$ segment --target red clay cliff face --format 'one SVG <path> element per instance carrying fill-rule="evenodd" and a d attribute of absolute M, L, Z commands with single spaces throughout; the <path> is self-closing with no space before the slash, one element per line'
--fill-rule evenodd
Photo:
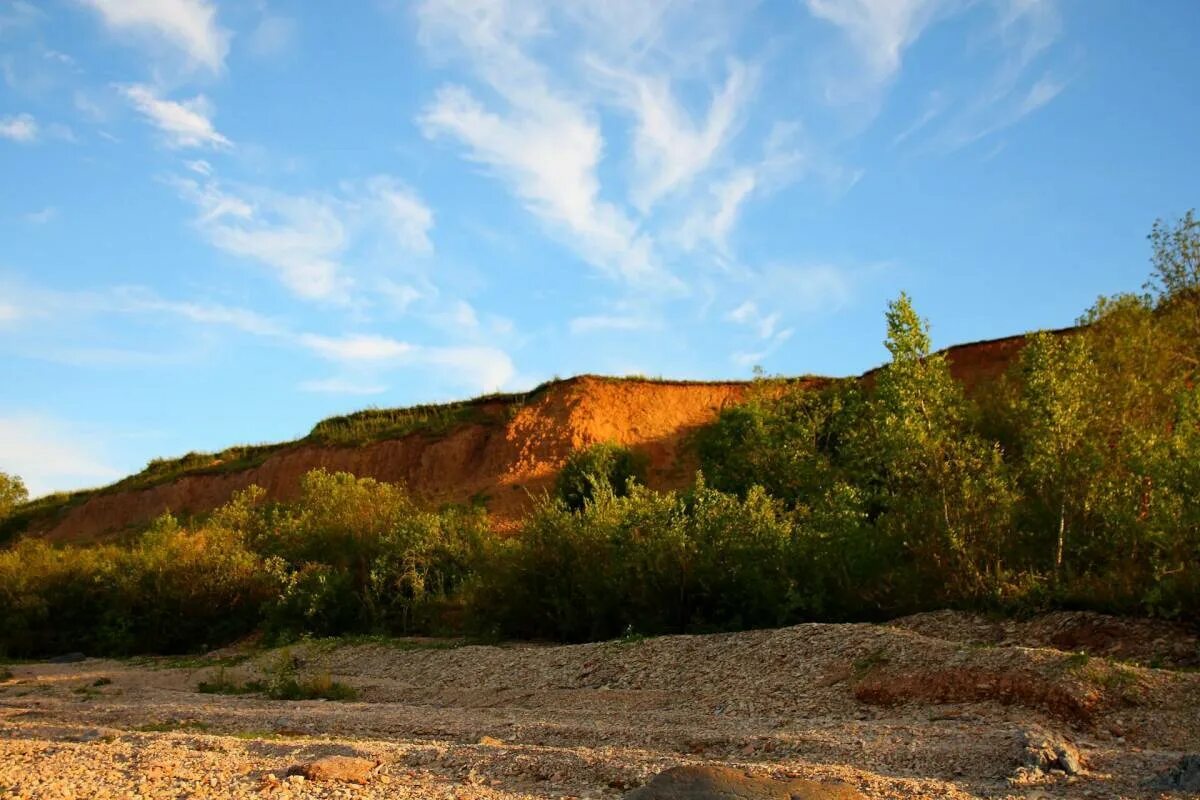
<path fill-rule="evenodd" d="M 256 483 L 272 499 L 287 500 L 296 494 L 302 474 L 319 467 L 406 485 L 416 496 L 432 504 L 484 501 L 498 531 L 513 530 L 535 499 L 553 485 L 554 477 L 572 451 L 597 442 L 612 441 L 644 452 L 649 464 L 648 484 L 655 489 L 687 486 L 698 464 L 687 443 L 695 430 L 713 421 L 722 408 L 744 402 L 749 385 L 744 382 L 678 383 L 628 379 L 608 379 L 586 376 L 553 384 L 524 403 L 488 402 L 479 407 L 481 420 L 435 436 L 420 433 L 357 447 L 328 447 L 302 443 L 279 451 L 259 466 L 240 472 L 187 476 L 170 483 L 146 489 L 97 494 L 30 532 L 55 541 L 89 541 L 144 523 L 166 511 L 181 515 L 206 512 L 226 502 L 234 492 Z M 1022 336 L 953 347 L 945 351 L 952 371 L 969 389 L 1001 375 L 1025 344 Z M 824 379 L 810 379 L 811 387 L 824 383 Z"/>
<path fill-rule="evenodd" d="M 685 485 L 697 466 L 685 443 L 693 431 L 714 419 L 722 407 L 744 401 L 747 383 L 673 383 L 584 377 L 556 384 L 524 404 L 486 403 L 481 409 L 485 421 L 464 425 L 437 437 L 419 433 L 358 447 L 326 447 L 302 444 L 280 451 L 259 466 L 241 472 L 190 476 L 148 489 L 95 495 L 64 514 L 43 532 L 51 541 L 87 541 L 145 522 L 168 510 L 181 515 L 205 512 L 227 501 L 234 492 L 255 483 L 265 489 L 269 498 L 285 500 L 296 494 L 302 474 L 319 467 L 406 485 L 414 494 L 432 504 L 483 499 L 499 530 L 511 529 L 537 496 L 552 486 L 555 475 L 571 451 L 608 440 L 633 447 L 647 455 L 649 466 L 648 484 L 660 489 Z"/>

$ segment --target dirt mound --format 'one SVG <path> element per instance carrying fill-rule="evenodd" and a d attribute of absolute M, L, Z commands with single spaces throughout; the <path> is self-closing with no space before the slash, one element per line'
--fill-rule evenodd
<path fill-rule="evenodd" d="M 888 624 L 933 637 L 982 645 L 1018 645 L 1028 647 L 1049 648 L 1159 667 L 1184 668 L 1200 667 L 1200 635 L 1192 628 L 1165 620 L 1118 617 L 1090 612 L 1054 612 L 1028 620 L 1012 619 L 989 619 L 978 615 L 947 611 L 918 614 L 895 620 Z"/>
<path fill-rule="evenodd" d="M 1026 669 L 1006 670 L 967 668 L 952 669 L 933 669 L 913 671 L 884 669 L 874 670 L 855 685 L 854 694 L 860 702 L 876 705 L 891 706 L 915 702 L 927 704 L 954 704 L 990 701 L 1044 711 L 1055 718 L 1074 725 L 1090 726 L 1096 713 L 1102 709 L 1103 695 L 1096 687 L 1087 687 L 1081 692 L 1078 687 L 1046 680 L 1035 672 Z"/>
<path fill-rule="evenodd" d="M 649 465 L 648 484 L 653 488 L 677 488 L 689 483 L 697 463 L 687 444 L 693 431 L 713 421 L 721 408 L 743 402 L 750 386 L 747 382 L 690 382 L 584 376 L 548 384 L 526 395 L 507 395 L 444 407 L 462 415 L 449 424 L 354 446 L 330 444 L 311 438 L 298 443 L 250 448 L 257 456 L 243 468 L 216 463 L 153 486 L 121 485 L 83 494 L 31 521 L 27 531 L 60 542 L 90 541 L 142 524 L 167 511 L 180 515 L 204 513 L 227 501 L 232 493 L 253 483 L 265 488 L 270 499 L 286 500 L 296 495 L 302 474 L 320 467 L 407 485 L 415 494 L 432 504 L 484 502 L 500 531 L 512 530 L 537 496 L 549 487 L 570 452 L 596 442 L 613 441 L 644 452 Z M 1020 351 L 1026 337 L 1017 336 L 949 348 L 946 353 L 953 375 L 970 389 L 1000 376 Z M 826 378 L 798 379 L 799 385 L 815 387 L 828 383 Z M 428 407 L 425 412 L 436 417 L 438 408 Z"/>

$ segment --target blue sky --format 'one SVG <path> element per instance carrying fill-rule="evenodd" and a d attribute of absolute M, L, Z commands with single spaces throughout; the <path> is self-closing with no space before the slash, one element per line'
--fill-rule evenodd
<path fill-rule="evenodd" d="M 275 0 L 0 0 L 0 469 L 24 475 L 34 493 L 109 482 L 158 456 L 303 435 L 318 418 L 354 409 L 452 399 L 584 372 L 696 378 L 747 378 L 756 363 L 771 373 L 855 374 L 884 360 L 882 311 L 888 299 L 907 289 L 941 345 L 1069 324 L 1098 294 L 1139 288 L 1148 270 L 1145 235 L 1155 217 L 1174 217 L 1196 204 L 1200 3 L 1188 0 L 1137 3 L 1106 0 L 783 0 L 752 2 L 449 0 L 304 3 Z"/>

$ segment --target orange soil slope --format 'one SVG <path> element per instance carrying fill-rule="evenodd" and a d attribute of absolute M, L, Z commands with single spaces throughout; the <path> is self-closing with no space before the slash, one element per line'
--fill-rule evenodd
<path fill-rule="evenodd" d="M 547 490 L 570 452 L 596 442 L 611 441 L 637 448 L 649 458 L 648 484 L 656 489 L 685 486 L 696 469 L 695 455 L 685 446 L 691 433 L 714 419 L 722 407 L 743 402 L 749 385 L 744 382 L 671 382 L 584 376 L 552 384 L 523 402 L 485 401 L 479 406 L 479 419 L 435 436 L 421 433 L 355 447 L 321 446 L 303 442 L 280 450 L 258 466 L 237 472 L 194 475 L 149 488 L 96 494 L 29 530 L 53 541 L 86 541 L 147 522 L 166 510 L 181 515 L 207 512 L 228 500 L 232 493 L 254 483 L 264 488 L 271 499 L 287 499 L 295 495 L 301 475 L 318 467 L 404 484 L 429 503 L 484 501 L 498 530 L 511 530 L 536 496 Z M 1003 373 L 1025 341 L 1018 336 L 950 348 L 946 353 L 955 376 L 970 387 Z M 810 379 L 810 385 L 819 385 L 824 379 Z"/>
<path fill-rule="evenodd" d="M 432 503 L 484 500 L 499 529 L 510 528 L 537 495 L 547 488 L 571 451 L 596 442 L 613 441 L 638 448 L 648 456 L 650 485 L 660 487 L 683 486 L 696 466 L 682 445 L 693 430 L 713 420 L 722 407 L 743 401 L 746 383 L 678 383 L 584 377 L 557 382 L 525 403 L 512 405 L 499 401 L 483 404 L 481 419 L 436 436 L 417 433 L 357 447 L 333 447 L 302 444 L 279 451 L 258 466 L 240 472 L 187 476 L 166 484 L 144 489 L 96 495 L 67 511 L 42 532 L 51 541 L 85 541 L 152 519 L 166 510 L 183 515 L 207 511 L 225 502 L 234 491 L 256 483 L 273 499 L 287 499 L 296 493 L 301 475 L 318 467 L 404 484 L 418 496 Z"/>

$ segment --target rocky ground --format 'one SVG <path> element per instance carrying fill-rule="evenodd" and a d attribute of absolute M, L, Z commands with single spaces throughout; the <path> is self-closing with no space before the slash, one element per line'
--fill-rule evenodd
<path fill-rule="evenodd" d="M 452 642 L 307 643 L 281 651 L 226 651 L 201 658 L 11 664 L 0 686 L 0 798 L 180 798 L 189 797 L 350 798 L 618 798 L 669 767 L 688 764 L 726 765 L 770 777 L 844 782 L 870 798 L 1186 797 L 1191 773 L 1168 773 L 1185 755 L 1200 752 L 1200 652 L 1195 636 L 1169 625 L 1063 613 L 1023 623 L 998 623 L 946 611 L 883 624 L 804 625 L 778 630 L 567 646 L 459 646 Z M 284 664 L 303 675 L 326 674 L 359 690 L 356 701 L 271 701 L 260 695 L 223 696 L 198 693 L 197 684 L 220 677 L 235 683 L 269 678 Z M 362 784 L 288 774 L 293 768 L 333 754 L 363 758 Z"/>

